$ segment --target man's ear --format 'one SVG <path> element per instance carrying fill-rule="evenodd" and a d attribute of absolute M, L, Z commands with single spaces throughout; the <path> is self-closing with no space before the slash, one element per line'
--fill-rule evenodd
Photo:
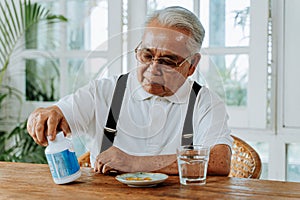
<path fill-rule="evenodd" d="M 200 53 L 196 53 L 193 57 L 191 61 L 191 63 L 188 76 L 192 75 L 196 69 L 197 66 L 201 58 L 201 54 Z"/>

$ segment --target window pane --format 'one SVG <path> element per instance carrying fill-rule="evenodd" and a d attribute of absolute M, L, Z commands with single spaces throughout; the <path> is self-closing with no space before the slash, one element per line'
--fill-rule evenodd
<path fill-rule="evenodd" d="M 206 80 L 204 82 L 213 90 L 225 101 L 227 105 L 234 106 L 245 106 L 247 103 L 247 90 L 248 78 L 249 60 L 248 55 L 240 54 L 230 55 L 226 55 L 210 56 L 203 54 L 200 62 L 199 69 L 201 74 L 203 74 Z M 200 83 L 203 83 L 203 81 L 200 80 Z"/>
<path fill-rule="evenodd" d="M 108 45 L 104 43 L 108 40 L 108 8 L 107 1 L 103 0 L 98 0 L 92 1 L 86 0 L 82 1 L 74 0 L 68 0 L 67 3 L 67 17 L 69 21 L 67 28 L 67 43 L 68 49 L 75 50 L 92 50 L 96 48 L 99 50 L 106 50 Z"/>
<path fill-rule="evenodd" d="M 62 31 L 61 28 L 60 23 L 51 23 L 49 24 L 41 22 L 37 26 L 33 26 L 27 31 L 25 36 L 26 42 L 26 48 L 29 49 L 50 50 L 54 50 L 59 48 L 60 47 L 61 35 Z M 49 1 L 45 2 L 40 1 L 39 4 L 40 4 L 44 7 L 50 10 L 52 14 L 58 15 L 59 8 L 59 4 L 60 3 L 52 1 L 54 2 Z"/>
<path fill-rule="evenodd" d="M 55 101 L 59 99 L 59 77 L 60 77 L 58 60 L 50 59 L 45 59 L 42 58 L 38 59 L 25 59 L 26 65 L 26 100 L 33 101 Z"/>
<path fill-rule="evenodd" d="M 206 35 L 204 40 L 203 47 L 214 47 L 237 46 L 249 46 L 250 26 L 250 18 L 249 14 L 250 8 L 250 0 L 238 0 L 240 1 L 232 0 L 200 0 L 200 18 L 203 25 L 206 31 Z"/>
<path fill-rule="evenodd" d="M 300 144 L 298 143 L 287 144 L 287 181 L 295 181 L 299 182 L 300 180 L 300 159 L 299 161 Z"/>
<path fill-rule="evenodd" d="M 75 91 L 80 87 L 84 86 L 86 84 L 91 80 L 95 78 L 103 73 L 105 73 L 104 66 L 106 64 L 107 60 L 103 58 L 91 58 L 87 59 L 70 59 L 68 62 L 68 75 L 66 80 L 67 80 L 65 84 L 68 84 L 68 93 L 71 93 Z"/>
<path fill-rule="evenodd" d="M 169 6 L 180 6 L 188 9 L 192 11 L 193 11 L 193 0 L 184 0 L 186 1 L 178 0 L 167 0 L 169 1 L 161 0 L 148 0 L 147 8 L 148 12 L 149 13 L 153 12 L 153 11 L 158 9 L 162 9 Z"/>
<path fill-rule="evenodd" d="M 80 134 L 82 135 L 76 134 L 72 134 L 71 138 L 72 138 L 73 147 L 77 157 L 79 157 L 83 154 L 88 151 L 86 147 L 89 140 L 88 136 L 85 134 Z"/>

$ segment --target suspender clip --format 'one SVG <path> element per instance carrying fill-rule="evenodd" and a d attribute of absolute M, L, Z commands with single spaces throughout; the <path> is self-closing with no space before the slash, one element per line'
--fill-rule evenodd
<path fill-rule="evenodd" d="M 107 131 L 107 132 L 116 134 L 117 130 L 115 129 L 110 128 L 106 127 L 103 128 Z"/>
<path fill-rule="evenodd" d="M 183 134 L 183 138 L 189 138 L 193 137 L 193 134 Z"/>

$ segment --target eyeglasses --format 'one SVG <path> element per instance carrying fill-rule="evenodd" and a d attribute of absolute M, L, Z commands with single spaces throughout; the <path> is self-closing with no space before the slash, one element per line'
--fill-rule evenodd
<path fill-rule="evenodd" d="M 149 50 L 150 49 L 144 48 L 140 48 L 140 46 L 142 43 L 141 41 L 138 46 L 135 48 L 135 52 L 136 58 L 140 63 L 148 65 L 155 61 L 156 62 L 159 64 L 167 66 L 173 68 L 178 68 L 182 66 L 182 64 L 186 62 L 192 55 L 185 58 L 183 61 L 179 62 L 173 58 L 169 58 L 172 57 L 177 57 L 175 58 L 179 57 L 175 55 L 167 57 L 168 56 L 163 57 L 155 58 Z"/>

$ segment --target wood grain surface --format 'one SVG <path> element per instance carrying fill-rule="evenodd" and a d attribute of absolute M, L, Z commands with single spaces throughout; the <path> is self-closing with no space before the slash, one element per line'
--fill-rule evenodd
<path fill-rule="evenodd" d="M 91 168 L 81 168 L 82 174 L 80 178 L 71 183 L 63 185 L 57 185 L 53 182 L 48 165 L 42 164 L 14 163 L 8 162 L 0 162 L 0 199 L 84 199 L 141 199 L 145 200 L 158 199 L 300 199 L 300 183 L 250 179 L 246 179 L 223 177 L 208 177 L 206 186 L 184 186 L 179 184 L 178 176 L 171 176 L 164 182 L 154 187 L 148 188 L 136 188 L 130 187 L 117 181 L 114 176 L 95 174 Z"/>

